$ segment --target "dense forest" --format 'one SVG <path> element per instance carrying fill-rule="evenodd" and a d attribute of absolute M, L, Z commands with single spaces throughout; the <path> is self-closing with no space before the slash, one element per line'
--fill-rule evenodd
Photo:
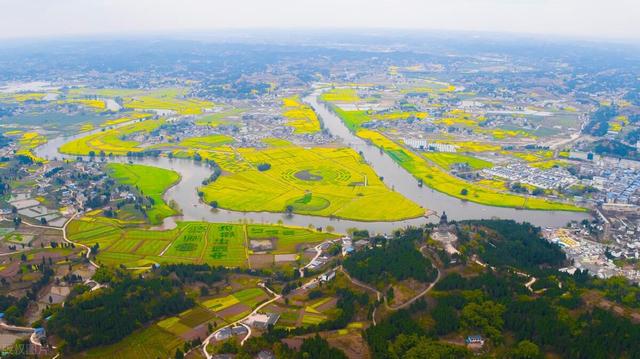
<path fill-rule="evenodd" d="M 168 315 L 174 315 L 195 305 L 192 299 L 186 297 L 183 289 L 167 278 L 153 277 L 148 279 L 134 278 L 123 272 L 107 273 L 101 268 L 97 276 L 104 280 L 108 275 L 108 287 L 101 289 L 96 293 L 91 292 L 87 287 L 78 287 L 74 297 L 66 302 L 64 306 L 55 311 L 48 323 L 49 331 L 63 339 L 67 350 L 76 351 L 95 346 L 114 343 L 130 334 L 136 329 L 155 319 Z"/>
<path fill-rule="evenodd" d="M 640 288 L 623 278 L 598 279 L 581 270 L 572 275 L 556 271 L 566 260 L 559 248 L 540 237 L 540 228 L 505 220 L 483 220 L 456 222 L 462 255 L 458 261 L 443 269 L 445 273 L 427 296 L 414 302 L 408 309 L 378 313 L 377 323 L 363 330 L 362 334 L 373 359 L 471 358 L 477 355 L 504 358 L 540 359 L 549 354 L 565 358 L 640 358 L 640 325 L 600 304 L 603 299 L 637 311 Z M 98 345 L 116 342 L 136 329 L 162 317 L 174 314 L 192 306 L 193 302 L 183 294 L 187 286 L 224 282 L 230 273 L 237 272 L 262 276 L 268 282 L 280 277 L 287 283 L 296 278 L 266 271 L 180 264 L 163 266 L 152 270 L 146 278 L 133 277 L 121 271 L 99 270 L 94 277 L 109 287 L 93 293 L 83 286 L 76 287 L 64 307 L 55 309 L 47 325 L 48 330 L 64 340 L 67 351 L 76 351 Z M 235 354 L 237 358 L 252 358 L 262 350 L 269 349 L 280 359 L 322 358 L 339 359 L 347 357 L 316 333 L 329 332 L 346 328 L 354 321 L 370 318 L 376 305 L 364 291 L 338 286 L 331 290 L 337 299 L 335 315 L 322 323 L 293 328 L 271 327 L 261 336 L 252 336 L 242 347 L 235 341 L 221 342 L 215 349 L 217 353 Z M 413 229 L 395 235 L 392 239 L 375 237 L 373 248 L 356 252 L 344 261 L 345 268 L 356 278 L 375 283 L 391 280 L 429 278 L 434 268 L 417 248 L 425 232 Z M 487 341 L 478 353 L 461 344 L 468 335 L 480 335 Z M 292 337 L 303 338 L 302 345 L 297 349 L 288 348 L 281 340 Z M 479 266 L 469 260 L 469 256 L 476 256 L 490 266 Z M 315 289 L 307 295 L 315 299 L 322 297 L 322 289 Z M 0 307 L 13 305 L 7 298 L 0 298 Z M 537 280 L 529 289 L 525 285 L 533 274 Z"/>
<path fill-rule="evenodd" d="M 485 262 L 492 266 L 506 266 L 525 271 L 534 272 L 542 268 L 558 267 L 562 265 L 566 257 L 559 247 L 541 238 L 540 229 L 528 223 L 518 223 L 512 220 L 479 220 L 459 222 L 458 235 L 463 253 L 475 253 Z"/>
<path fill-rule="evenodd" d="M 365 282 L 383 285 L 393 280 L 403 280 L 411 278 L 423 282 L 431 282 L 437 277 L 437 271 L 432 265 L 431 261 L 420 253 L 416 246 L 415 242 L 416 236 L 412 231 L 408 233 L 404 233 L 392 240 L 383 242 L 379 245 L 372 248 L 359 251 L 351 255 L 345 260 L 343 264 L 345 268 L 353 277 Z"/>

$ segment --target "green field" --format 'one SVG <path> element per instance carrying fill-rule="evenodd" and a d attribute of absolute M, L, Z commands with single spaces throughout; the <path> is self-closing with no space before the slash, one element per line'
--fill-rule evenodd
<path fill-rule="evenodd" d="M 186 89 L 174 88 L 165 88 L 129 96 L 124 98 L 124 107 L 139 110 L 170 110 L 182 115 L 197 115 L 202 114 L 205 110 L 215 107 L 215 104 L 209 101 L 201 100 L 193 98 L 186 98 Z"/>
<path fill-rule="evenodd" d="M 117 343 L 112 345 L 94 348 L 83 354 L 79 354 L 74 357 L 81 358 L 96 358 L 131 359 L 149 359 L 173 357 L 177 348 L 182 346 L 184 340 L 154 324 L 146 328 L 138 330 Z"/>
<path fill-rule="evenodd" d="M 324 241 L 331 237 L 324 233 L 310 231 L 302 228 L 291 228 L 279 226 L 267 225 L 252 225 L 247 227 L 248 239 L 274 239 L 277 245 L 275 250 L 271 251 L 273 254 L 292 253 L 298 252 L 296 247 L 302 243 L 309 244 L 319 243 Z"/>
<path fill-rule="evenodd" d="M 540 198 L 530 197 L 525 197 L 498 191 L 493 188 L 483 187 L 470 183 L 458 178 L 435 166 L 431 165 L 424 159 L 394 142 L 378 132 L 367 130 L 359 130 L 356 135 L 370 141 L 391 155 L 397 163 L 417 178 L 422 179 L 425 185 L 448 195 L 480 204 L 502 207 L 508 207 L 543 210 L 585 211 L 586 210 L 568 203 L 554 202 Z M 464 188 L 467 192 L 466 196 L 462 193 Z"/>
<path fill-rule="evenodd" d="M 441 167 L 445 169 L 451 169 L 454 164 L 467 164 L 471 169 L 476 170 L 486 168 L 490 168 L 494 165 L 490 162 L 483 160 L 470 156 L 457 153 L 429 152 L 424 154 L 425 157 L 434 163 Z"/>
<path fill-rule="evenodd" d="M 233 138 L 225 135 L 214 134 L 209 136 L 188 138 L 181 141 L 179 145 L 191 149 L 191 148 L 206 149 L 204 150 L 214 149 L 222 145 L 228 144 L 233 142 Z"/>
<path fill-rule="evenodd" d="M 132 228 L 130 223 L 96 215 L 83 217 L 73 221 L 67 226 L 68 236 L 71 241 L 78 242 L 91 246 L 99 244 L 97 259 L 100 263 L 110 266 L 124 265 L 128 267 L 138 267 L 149 266 L 156 263 L 162 264 L 175 263 L 205 263 L 230 267 L 246 267 L 248 253 L 246 233 L 257 238 L 268 238 L 261 236 L 266 235 L 270 238 L 277 238 L 274 253 L 296 253 L 297 246 L 303 243 L 314 244 L 336 236 L 304 229 L 278 226 L 193 222 L 179 222 L 176 229 L 161 231 Z"/>
<path fill-rule="evenodd" d="M 295 213 L 335 217 L 365 221 L 390 221 L 417 217 L 423 214 L 424 210 L 398 193 L 390 190 L 354 150 L 347 148 L 316 148 L 306 149 L 296 146 L 271 148 L 260 150 L 245 148 L 239 148 L 234 151 L 223 149 L 204 153 L 203 158 L 213 159 L 223 169 L 223 175 L 213 182 L 201 188 L 206 202 L 216 201 L 219 207 L 239 211 L 257 211 L 284 212 L 288 209 Z M 258 164 L 269 163 L 270 169 L 263 171 L 257 170 Z M 386 207 L 381 207 L 378 203 L 387 203 Z"/>
<path fill-rule="evenodd" d="M 215 318 L 215 313 L 199 305 L 197 305 L 190 309 L 185 311 L 176 316 L 167 318 L 156 323 L 157 326 L 175 335 L 179 336 L 184 334 L 201 324 Z"/>
<path fill-rule="evenodd" d="M 160 224 L 164 218 L 177 214 L 177 211 L 168 206 L 163 199 L 164 192 L 173 185 L 179 181 L 180 177 L 177 172 L 156 167 L 142 165 L 111 163 L 107 165 L 107 173 L 116 180 L 119 184 L 128 185 L 136 188 L 145 196 L 152 198 L 154 205 L 146 211 L 149 221 L 153 224 Z"/>
<path fill-rule="evenodd" d="M 365 123 L 372 121 L 372 119 L 368 111 L 346 111 L 341 109 L 337 106 L 332 106 L 333 111 L 342 119 L 344 123 L 351 131 L 355 131 L 359 129 Z"/>
<path fill-rule="evenodd" d="M 226 296 L 207 300 L 201 303 L 204 307 L 216 312 L 218 312 L 240 303 L 252 308 L 258 305 L 264 298 L 266 294 L 261 288 L 247 288 Z"/>

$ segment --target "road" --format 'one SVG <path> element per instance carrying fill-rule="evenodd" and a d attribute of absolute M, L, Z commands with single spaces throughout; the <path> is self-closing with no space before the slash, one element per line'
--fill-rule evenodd
<path fill-rule="evenodd" d="M 208 345 L 215 335 L 216 333 L 225 328 L 232 327 L 237 325 L 241 325 L 247 329 L 248 331 L 247 335 L 242 339 L 240 344 L 243 345 L 248 338 L 252 335 L 252 331 L 250 327 L 244 323 L 245 320 L 255 314 L 260 310 L 266 306 L 283 297 L 279 294 L 277 294 L 265 285 L 263 283 L 262 285 L 258 284 L 263 288 L 271 294 L 276 296 L 261 304 L 257 307 L 248 315 L 234 322 L 224 326 L 218 329 L 212 333 L 203 341 L 202 345 L 202 349 L 203 353 L 207 359 L 212 359 L 212 355 L 208 353 L 207 348 Z"/>
<path fill-rule="evenodd" d="M 304 266 L 299 269 L 299 273 L 301 278 L 305 277 L 304 276 L 304 269 L 308 268 L 313 263 L 322 255 L 322 246 L 328 243 L 329 244 L 333 243 L 339 240 L 329 240 L 319 244 L 314 247 L 316 254 L 312 260 L 310 261 Z"/>
<path fill-rule="evenodd" d="M 377 300 L 379 301 L 384 298 L 384 302 L 385 308 L 392 311 L 396 311 L 407 307 L 425 295 L 434 288 L 441 278 L 441 272 L 438 266 L 433 265 L 437 271 L 437 276 L 435 280 L 425 289 L 418 294 L 407 301 L 399 305 L 395 306 L 390 306 L 387 301 L 386 297 L 382 297 L 382 293 L 373 287 L 369 285 L 351 277 L 347 272 L 343 270 L 341 265 L 339 268 L 352 283 L 358 286 L 368 290 L 376 294 Z M 372 321 L 374 326 L 376 325 L 376 321 L 375 317 L 377 306 L 372 314 Z M 424 251 L 427 247 L 424 245 L 420 248 L 420 252 L 424 255 Z"/>
<path fill-rule="evenodd" d="M 385 305 L 388 309 L 393 310 L 397 310 L 405 308 L 409 306 L 417 300 L 425 295 L 432 290 L 434 286 L 438 283 L 441 278 L 441 272 L 438 266 L 433 265 L 437 271 L 437 277 L 427 288 L 411 299 L 399 305 L 395 306 L 389 306 L 385 297 Z M 424 245 L 420 248 L 420 252 L 424 254 L 424 250 L 426 249 L 426 245 Z"/>
<path fill-rule="evenodd" d="M 96 268 L 96 269 L 101 267 L 90 259 L 91 252 L 91 248 L 81 243 L 75 242 L 68 239 L 67 234 L 67 227 L 70 222 L 79 214 L 76 213 L 66 221 L 62 228 L 38 225 L 29 223 L 25 221 L 21 222 L 21 225 L 24 225 L 35 228 L 39 228 L 53 230 L 58 230 L 62 231 L 63 236 L 63 240 L 68 243 L 86 249 L 86 257 L 90 264 Z M 23 251 L 28 250 L 29 249 L 9 253 L 12 254 Z M 2 220 L 6 220 L 4 217 Z"/>

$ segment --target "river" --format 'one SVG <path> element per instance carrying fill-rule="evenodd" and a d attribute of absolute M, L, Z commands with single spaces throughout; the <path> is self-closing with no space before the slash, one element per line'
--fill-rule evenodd
<path fill-rule="evenodd" d="M 427 188 L 418 186 L 416 180 L 389 157 L 378 149 L 352 134 L 337 116 L 330 111 L 324 104 L 318 102 L 318 92 L 304 99 L 318 114 L 325 126 L 332 134 L 357 151 L 361 151 L 367 161 L 388 186 L 426 208 L 441 213 L 445 210 L 449 218 L 459 220 L 466 219 L 499 218 L 527 221 L 539 226 L 561 226 L 572 220 L 581 220 L 589 216 L 584 213 L 553 211 L 535 211 L 485 206 L 457 199 Z M 219 209 L 215 210 L 200 201 L 197 191 L 203 180 L 209 177 L 212 172 L 206 165 L 192 160 L 162 157 L 156 158 L 137 158 L 113 157 L 104 160 L 115 162 L 129 162 L 159 167 L 176 171 L 182 176 L 180 182 L 166 191 L 165 200 L 177 203 L 182 212 L 181 216 L 166 218 L 162 225 L 158 227 L 167 229 L 175 227 L 175 222 L 185 220 L 219 222 L 235 222 L 275 224 L 279 223 L 296 226 L 322 228 L 333 227 L 336 232 L 344 233 L 350 228 L 361 228 L 377 233 L 391 233 L 395 229 L 419 225 L 438 220 L 434 217 L 391 222 L 363 222 L 295 214 L 290 216 L 283 213 L 255 212 L 238 212 Z M 48 159 L 74 158 L 78 157 L 59 154 L 58 147 L 67 142 L 102 130 L 98 129 L 72 136 L 55 138 L 35 149 L 36 156 Z"/>

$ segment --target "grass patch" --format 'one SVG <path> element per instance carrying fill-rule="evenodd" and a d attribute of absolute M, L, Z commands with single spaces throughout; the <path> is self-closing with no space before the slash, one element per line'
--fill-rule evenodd
<path fill-rule="evenodd" d="M 177 172 L 156 167 L 142 165 L 111 163 L 107 165 L 107 173 L 119 183 L 125 185 L 129 185 L 138 189 L 143 195 L 151 198 L 153 202 L 152 207 L 146 211 L 149 221 L 153 224 L 160 224 L 164 218 L 177 214 L 177 211 L 168 206 L 163 199 L 164 192 L 171 186 L 179 181 L 180 177 Z"/>

